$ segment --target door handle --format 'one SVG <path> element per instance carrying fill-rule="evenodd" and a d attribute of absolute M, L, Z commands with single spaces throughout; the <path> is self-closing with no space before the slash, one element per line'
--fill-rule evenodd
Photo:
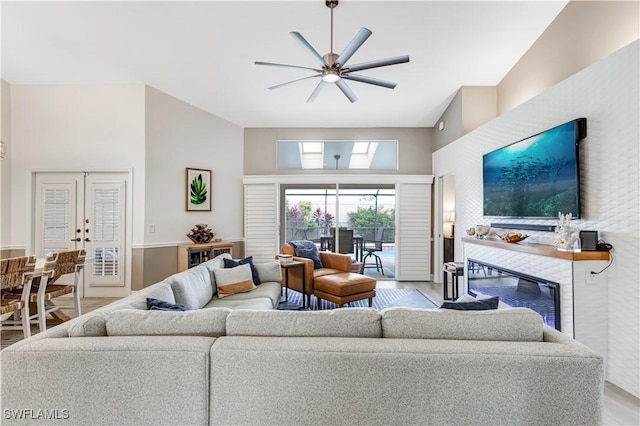
<path fill-rule="evenodd" d="M 87 239 L 86 237 L 84 241 L 87 242 L 91 242 L 91 241 L 87 236 Z"/>
<path fill-rule="evenodd" d="M 74 239 L 71 239 L 72 242 L 79 242 L 82 240 L 80 239 L 82 238 L 78 237 Z"/>

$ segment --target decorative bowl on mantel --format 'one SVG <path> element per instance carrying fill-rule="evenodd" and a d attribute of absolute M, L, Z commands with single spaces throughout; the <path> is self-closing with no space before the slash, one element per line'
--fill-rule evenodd
<path fill-rule="evenodd" d="M 507 233 L 499 237 L 501 238 L 501 239 L 507 242 L 513 243 L 517 243 L 527 238 L 528 236 L 527 234 L 519 233 Z"/>

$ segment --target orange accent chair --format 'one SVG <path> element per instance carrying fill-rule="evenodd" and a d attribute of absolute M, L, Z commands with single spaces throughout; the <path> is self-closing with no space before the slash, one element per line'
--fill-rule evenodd
<path fill-rule="evenodd" d="M 314 265 L 312 260 L 307 258 L 297 257 L 294 248 L 290 244 L 286 243 L 281 247 L 281 254 L 285 254 L 292 255 L 294 261 L 304 262 L 304 288 L 302 281 L 302 271 L 298 268 L 290 270 L 289 284 L 289 288 L 303 293 L 306 298 L 306 306 L 310 306 L 311 295 L 314 293 L 314 279 L 326 275 L 351 272 L 352 260 L 349 255 L 324 251 L 319 251 L 319 257 L 323 266 L 322 268 L 314 269 Z"/>

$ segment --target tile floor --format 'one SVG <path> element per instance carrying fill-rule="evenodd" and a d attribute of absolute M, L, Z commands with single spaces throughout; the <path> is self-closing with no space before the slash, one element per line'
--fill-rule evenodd
<path fill-rule="evenodd" d="M 640 425 L 640 399 L 639 399 L 610 383 L 606 382 L 604 392 L 604 404 L 603 425 Z M 437 304 L 441 304 L 443 300 L 442 295 L 442 285 L 431 282 L 400 282 L 392 280 L 379 280 L 377 286 L 383 288 L 416 288 L 422 292 L 431 300 Z M 100 307 L 117 300 L 112 298 L 86 298 L 82 300 L 82 306 L 83 314 Z M 3 330 L 0 334 L 0 341 L 2 349 L 22 339 L 22 331 L 18 330 Z M 33 334 L 38 332 L 38 327 L 34 325 L 32 330 Z M 73 311 L 69 311 L 70 316 Z"/>

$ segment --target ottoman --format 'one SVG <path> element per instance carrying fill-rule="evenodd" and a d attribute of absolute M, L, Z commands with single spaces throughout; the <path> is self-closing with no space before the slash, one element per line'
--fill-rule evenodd
<path fill-rule="evenodd" d="M 370 308 L 372 305 L 372 300 L 375 295 L 376 280 L 367 276 L 355 273 L 344 272 L 344 273 L 331 274 L 322 276 L 314 279 L 314 294 L 317 299 L 316 309 L 319 309 L 321 299 L 327 300 L 337 304 L 340 308 L 344 304 L 354 301 L 368 298 Z"/>

